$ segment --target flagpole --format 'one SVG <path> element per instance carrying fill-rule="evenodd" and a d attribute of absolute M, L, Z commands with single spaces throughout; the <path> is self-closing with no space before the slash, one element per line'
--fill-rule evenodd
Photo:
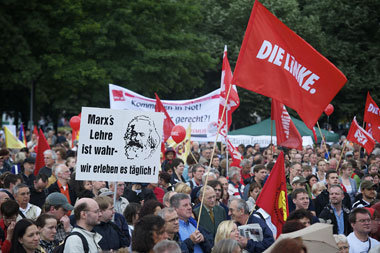
<path fill-rule="evenodd" d="M 211 165 L 212 161 L 212 157 L 214 156 L 215 149 L 219 134 L 222 124 L 219 123 L 218 130 L 216 134 L 216 137 L 211 155 L 211 157 L 207 173 L 206 179 L 203 185 L 204 186 L 206 186 L 208 182 L 208 178 Z M 205 193 L 207 191 L 203 190 L 199 212 L 196 229 L 198 230 L 201 214 L 202 212 Z M 226 97 L 226 98 L 222 113 L 221 118 L 222 120 L 224 117 L 224 113 L 226 112 L 227 104 L 230 93 L 232 86 L 232 84 L 231 83 Z"/>
<path fill-rule="evenodd" d="M 228 110 L 227 108 L 226 119 L 226 135 L 225 139 L 226 143 L 226 147 L 227 147 L 228 137 Z M 229 162 L 228 149 L 225 151 L 227 151 L 226 154 L 226 172 L 225 176 L 229 175 L 228 174 L 229 166 Z"/>
<path fill-rule="evenodd" d="M 273 134 L 273 121 L 274 120 L 270 119 L 271 123 L 271 138 L 270 143 L 272 147 L 273 144 L 272 140 Z"/>
<path fill-rule="evenodd" d="M 192 151 L 190 149 L 190 154 L 191 154 L 196 164 L 198 164 L 198 162 L 194 155 Z"/>
<path fill-rule="evenodd" d="M 319 123 L 317 120 L 317 124 L 321 137 L 323 143 L 325 148 L 325 152 L 326 152 L 328 156 L 328 160 L 330 160 L 330 158 L 326 143 L 324 136 L 322 134 L 320 126 L 319 127 Z"/>
<path fill-rule="evenodd" d="M 341 155 L 337 164 L 336 170 L 337 172 L 342 158 L 342 157 L 347 144 L 347 140 L 346 140 L 343 147 L 341 154 Z"/>

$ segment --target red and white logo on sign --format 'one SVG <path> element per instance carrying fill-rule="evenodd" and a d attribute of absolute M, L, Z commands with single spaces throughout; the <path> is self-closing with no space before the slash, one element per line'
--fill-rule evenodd
<path fill-rule="evenodd" d="M 360 144 L 364 146 L 366 144 L 368 140 L 364 134 L 359 130 L 361 129 L 357 129 L 354 135 L 354 136 Z"/>
<path fill-rule="evenodd" d="M 123 95 L 123 91 L 121 90 L 112 90 L 112 93 L 114 101 L 125 101 L 125 99 Z"/>

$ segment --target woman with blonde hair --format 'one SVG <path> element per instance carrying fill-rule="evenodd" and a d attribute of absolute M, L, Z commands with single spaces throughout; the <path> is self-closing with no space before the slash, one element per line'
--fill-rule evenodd
<path fill-rule="evenodd" d="M 237 225 L 231 220 L 227 220 L 222 222 L 218 226 L 214 241 L 215 245 L 220 241 L 224 239 L 233 239 L 237 241 L 239 240 L 239 231 Z"/>
<path fill-rule="evenodd" d="M 175 185 L 175 189 L 174 191 L 178 193 L 182 193 L 189 194 L 191 193 L 191 187 L 185 183 L 181 182 L 180 182 L 176 184 Z"/>

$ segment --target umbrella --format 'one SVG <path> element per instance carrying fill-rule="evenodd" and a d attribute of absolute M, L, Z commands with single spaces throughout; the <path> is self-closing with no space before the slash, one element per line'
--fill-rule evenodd
<path fill-rule="evenodd" d="M 308 253 L 336 253 L 338 250 L 335 240 L 333 236 L 333 225 L 321 223 L 315 223 L 315 224 L 300 230 L 291 233 L 281 234 L 272 246 L 267 249 L 264 253 L 270 253 L 274 246 L 281 240 L 285 238 L 295 238 L 299 237 L 302 238 L 303 242 L 307 249 Z"/>

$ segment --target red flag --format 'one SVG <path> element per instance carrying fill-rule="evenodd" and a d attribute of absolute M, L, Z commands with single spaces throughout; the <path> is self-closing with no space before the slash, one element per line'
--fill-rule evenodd
<path fill-rule="evenodd" d="M 171 118 L 167 112 L 164 106 L 156 93 L 155 92 L 156 99 L 155 112 L 164 112 L 165 116 L 164 123 L 164 141 L 162 142 L 166 142 L 166 141 L 171 135 L 171 133 L 172 129 L 175 125 Z"/>
<path fill-rule="evenodd" d="M 281 234 L 283 224 L 285 223 L 289 214 L 288 202 L 287 193 L 285 173 L 284 158 L 283 152 L 281 152 L 277 159 L 277 160 L 256 202 L 256 205 L 266 211 L 271 217 L 271 222 L 276 226 L 277 230 L 277 237 Z"/>
<path fill-rule="evenodd" d="M 36 125 L 34 125 L 33 134 L 36 134 L 34 135 L 38 136 L 38 130 Z"/>
<path fill-rule="evenodd" d="M 347 81 L 346 77 L 330 62 L 284 24 L 271 13 L 259 2 L 256 0 L 254 5 L 236 65 L 232 83 L 247 89 L 275 99 L 289 107 L 296 110 L 306 125 L 311 129 L 327 106 Z"/>
<path fill-rule="evenodd" d="M 220 133 L 225 137 L 227 136 L 226 117 L 227 113 L 228 126 L 228 130 L 230 128 L 232 121 L 232 113 L 237 109 L 240 104 L 239 97 L 235 86 L 234 85 L 231 87 L 232 74 L 229 62 L 227 56 L 227 46 L 225 46 L 223 58 L 222 72 L 221 81 L 221 91 L 220 95 L 219 114 L 218 118 L 221 125 L 220 129 Z M 222 117 L 223 110 L 228 93 L 229 89 L 231 89 L 228 99 L 227 106 L 223 118 Z"/>
<path fill-rule="evenodd" d="M 366 126 L 366 130 L 376 141 L 380 142 L 380 125 L 376 125 L 371 123 L 367 123 Z"/>
<path fill-rule="evenodd" d="M 50 147 L 41 129 L 39 129 L 38 143 L 37 146 L 37 153 L 36 157 L 34 174 L 37 175 L 40 169 L 45 166 L 44 157 L 43 152 L 50 149 Z"/>
<path fill-rule="evenodd" d="M 364 148 L 365 148 L 369 155 L 372 151 L 375 145 L 375 141 L 370 134 L 357 124 L 356 118 L 355 116 L 351 124 L 351 126 L 349 132 L 347 136 L 347 140 L 358 144 Z"/>
<path fill-rule="evenodd" d="M 379 108 L 368 92 L 367 95 L 365 110 L 364 117 L 364 122 L 373 124 L 380 125 L 380 110 Z"/>
<path fill-rule="evenodd" d="M 272 116 L 275 121 L 276 129 L 277 142 L 277 146 L 282 146 L 290 148 L 294 148 L 302 151 L 302 138 L 300 134 L 292 121 L 290 116 L 283 104 L 272 98 Z"/>
<path fill-rule="evenodd" d="M 240 167 L 240 163 L 243 159 L 243 157 L 239 151 L 233 145 L 230 141 L 231 140 L 227 139 L 227 145 L 228 151 L 231 156 L 232 160 L 232 162 L 230 166 Z"/>

